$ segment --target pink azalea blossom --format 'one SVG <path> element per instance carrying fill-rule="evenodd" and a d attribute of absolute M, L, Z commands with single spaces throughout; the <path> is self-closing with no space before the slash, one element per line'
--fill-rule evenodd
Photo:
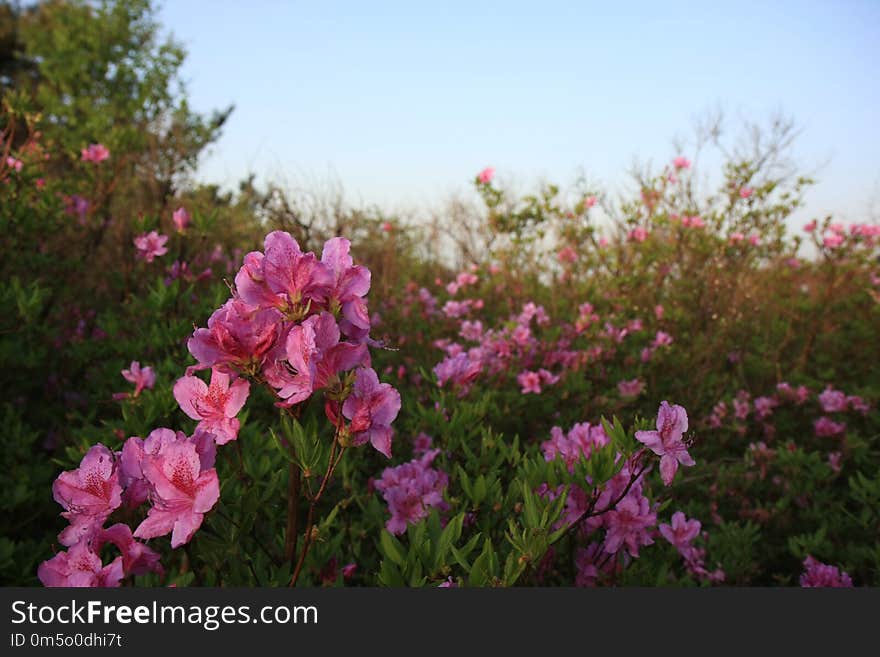
<path fill-rule="evenodd" d="M 190 224 L 191 218 L 187 210 L 183 207 L 180 207 L 172 213 L 172 220 L 178 233 L 183 233 Z"/>
<path fill-rule="evenodd" d="M 249 305 L 242 300 L 233 298 L 212 314 L 207 323 L 207 328 L 197 328 L 187 344 L 189 350 L 199 363 L 196 369 L 204 369 L 216 366 L 229 373 L 255 371 L 259 370 L 274 346 L 280 333 L 281 315 L 273 308 L 260 309 Z"/>
<path fill-rule="evenodd" d="M 495 175 L 495 169 L 491 167 L 487 167 L 478 174 L 477 179 L 480 184 L 485 185 L 489 184 L 493 179 Z"/>
<path fill-rule="evenodd" d="M 133 397 L 138 397 L 142 390 L 147 389 L 152 389 L 156 381 L 156 377 L 155 373 L 151 367 L 142 367 L 138 361 L 132 361 L 129 369 L 124 369 L 120 372 L 124 378 L 131 383 L 135 384 L 135 390 L 132 394 Z"/>
<path fill-rule="evenodd" d="M 824 412 L 828 413 L 839 412 L 843 412 L 847 410 L 847 397 L 843 392 L 835 390 L 830 386 L 827 386 L 825 390 L 818 395 L 819 402 Z"/>
<path fill-rule="evenodd" d="M 824 416 L 814 421 L 814 432 L 817 437 L 835 437 L 843 434 L 846 428 L 846 424 L 841 422 L 839 423 L 828 417 Z"/>
<path fill-rule="evenodd" d="M 639 557 L 639 547 L 652 544 L 653 540 L 648 529 L 656 524 L 656 514 L 651 511 L 649 499 L 641 495 L 635 495 L 631 492 L 611 510 L 605 514 L 606 535 L 604 549 L 608 553 L 615 553 L 625 547 L 632 557 Z"/>
<path fill-rule="evenodd" d="M 168 249 L 165 245 L 169 238 L 165 235 L 160 234 L 154 230 L 136 237 L 133 242 L 138 251 L 138 257 L 149 263 L 153 262 L 154 259 L 167 253 Z"/>
<path fill-rule="evenodd" d="M 162 440 L 155 453 L 149 453 L 145 451 L 141 465 L 144 478 L 149 486 L 152 505 L 145 520 L 134 531 L 134 537 L 148 539 L 171 533 L 171 547 L 176 548 L 190 541 L 204 520 L 204 514 L 211 510 L 219 498 L 219 483 L 216 471 L 213 467 L 205 469 L 194 440 L 177 438 L 173 440 Z"/>
<path fill-rule="evenodd" d="M 59 552 L 51 559 L 43 562 L 38 569 L 38 577 L 45 587 L 118 587 L 124 575 L 123 558 L 118 555 L 110 564 L 104 566 L 99 555 L 92 550 L 87 541 L 83 540 L 75 544 L 67 551 Z"/>
<path fill-rule="evenodd" d="M 834 473 L 839 473 L 841 470 L 842 455 L 843 456 L 842 452 L 836 451 L 828 454 L 827 458 L 829 466 Z"/>
<path fill-rule="evenodd" d="M 93 143 L 81 151 L 81 161 L 87 161 L 95 163 L 99 163 L 109 158 L 110 152 L 105 146 L 99 143 Z"/>
<path fill-rule="evenodd" d="M 344 402 L 342 410 L 344 416 L 351 421 L 352 445 L 360 445 L 369 441 L 377 451 L 390 458 L 392 433 L 391 425 L 401 408 L 400 394 L 389 384 L 379 382 L 377 374 L 372 368 L 365 367 L 358 370 L 351 394 Z"/>
<path fill-rule="evenodd" d="M 467 352 L 462 352 L 446 358 L 435 366 L 433 371 L 437 378 L 439 387 L 443 387 L 448 383 L 459 390 L 460 397 L 466 395 L 473 383 L 479 376 L 483 368 L 483 364 L 479 349 L 474 349 Z"/>
<path fill-rule="evenodd" d="M 331 313 L 337 308 L 341 309 L 343 320 L 342 324 L 343 332 L 351 334 L 347 329 L 347 322 L 356 329 L 367 331 L 370 327 L 370 321 L 364 296 L 369 292 L 371 281 L 371 273 L 366 267 L 353 264 L 353 258 L 349 255 L 350 243 L 346 238 L 335 237 L 324 243 L 321 261 L 332 274 L 333 279 L 328 294 Z"/>
<path fill-rule="evenodd" d="M 342 279 L 344 271 L 334 271 L 324 262 L 318 260 L 314 253 L 303 253 L 295 239 L 285 231 L 273 231 L 267 235 L 264 241 L 265 256 L 260 260 L 261 270 L 258 274 L 250 270 L 255 288 L 265 288 L 257 295 L 252 287 L 245 290 L 238 288 L 243 300 L 260 306 L 269 295 L 265 289 L 283 300 L 282 312 L 299 313 L 313 304 L 323 305 L 334 289 L 345 283 Z M 347 259 L 347 248 L 341 242 L 330 246 L 327 260 L 333 260 L 341 267 Z M 359 288 L 360 283 L 354 283 L 353 296 Z"/>
<path fill-rule="evenodd" d="M 837 567 L 822 563 L 808 555 L 803 563 L 805 571 L 800 578 L 800 583 L 801 587 L 853 587 L 853 583 L 849 575 Z"/>
<path fill-rule="evenodd" d="M 645 241 L 648 236 L 648 231 L 643 227 L 636 227 L 629 232 L 628 237 L 629 241 L 641 242 Z"/>
<path fill-rule="evenodd" d="M 813 220 L 804 225 L 803 230 L 810 233 L 814 232 L 817 228 L 817 220 Z"/>
<path fill-rule="evenodd" d="M 578 256 L 577 251 L 573 247 L 569 246 L 564 246 L 557 254 L 557 258 L 561 264 L 577 262 Z"/>
<path fill-rule="evenodd" d="M 660 407 L 656 423 L 657 431 L 638 431 L 634 434 L 636 439 L 644 444 L 656 454 L 661 457 L 660 466 L 661 477 L 665 485 L 670 485 L 677 471 L 679 464 L 686 466 L 694 466 L 695 462 L 688 452 L 683 440 L 683 435 L 688 429 L 688 418 L 684 408 L 677 405 L 670 405 L 664 400 Z"/>
<path fill-rule="evenodd" d="M 754 192 L 753 188 L 747 187 L 743 187 L 738 191 L 739 195 L 741 199 L 746 199 L 752 196 Z"/>
<path fill-rule="evenodd" d="M 837 248 L 845 241 L 845 237 L 843 235 L 836 233 L 824 235 L 823 241 L 823 245 L 828 248 Z"/>
<path fill-rule="evenodd" d="M 7 157 L 6 163 L 9 168 L 13 169 L 17 172 L 21 171 L 23 167 L 23 162 L 20 160 L 10 156 L 11 157 Z"/>
<path fill-rule="evenodd" d="M 617 386 L 619 393 L 622 397 L 629 397 L 634 398 L 640 395 L 644 389 L 645 385 L 639 378 L 627 381 L 623 380 L 618 382 Z"/>
<path fill-rule="evenodd" d="M 243 379 L 236 379 L 230 386 L 230 375 L 215 368 L 212 372 L 210 386 L 196 376 L 183 376 L 174 384 L 173 393 L 175 398 L 183 411 L 192 419 L 199 420 L 198 429 L 213 434 L 219 446 L 237 438 L 240 423 L 236 416 L 242 409 L 249 395 L 250 383 Z"/>
<path fill-rule="evenodd" d="M 685 156 L 679 156 L 673 159 L 673 166 L 677 169 L 681 170 L 682 169 L 687 169 L 691 167 L 691 163 Z"/>
<path fill-rule="evenodd" d="M 658 528 L 660 533 L 667 541 L 678 549 L 682 554 L 687 553 L 691 546 L 692 541 L 698 536 L 701 528 L 701 523 L 695 519 L 688 520 L 683 512 L 678 511 L 673 514 L 671 521 L 671 525 L 665 524 L 660 524 Z"/>
<path fill-rule="evenodd" d="M 109 515 L 121 505 L 122 490 L 116 461 L 112 452 L 102 444 L 97 444 L 88 450 L 77 469 L 60 473 L 52 487 L 54 499 L 66 510 L 61 515 L 72 524 L 59 535 L 59 540 L 63 545 L 72 546 L 85 535 L 100 527 Z"/>
<path fill-rule="evenodd" d="M 144 544 L 135 540 L 130 527 L 123 523 L 117 523 L 108 528 L 99 530 L 92 540 L 91 546 L 96 553 L 100 553 L 102 546 L 109 542 L 117 547 L 121 553 L 124 575 L 141 575 L 152 572 L 163 574 L 164 570 L 160 563 L 161 555 Z"/>
<path fill-rule="evenodd" d="M 387 530 L 393 534 L 400 534 L 404 532 L 408 523 L 415 523 L 427 517 L 431 508 L 445 509 L 446 505 L 443 499 L 443 493 L 448 483 L 448 476 L 444 472 L 430 467 L 440 450 L 431 450 L 419 458 L 395 467 L 386 468 L 374 485 L 382 493 L 392 517 L 386 523 Z"/>
<path fill-rule="evenodd" d="M 595 196 L 587 196 L 584 200 L 584 204 L 587 209 L 589 209 L 595 206 L 597 202 L 597 200 Z"/>
<path fill-rule="evenodd" d="M 541 394 L 541 378 L 538 372 L 530 371 L 526 370 L 517 375 L 517 382 L 521 387 L 521 394 L 527 394 L 532 393 L 537 394 Z"/>

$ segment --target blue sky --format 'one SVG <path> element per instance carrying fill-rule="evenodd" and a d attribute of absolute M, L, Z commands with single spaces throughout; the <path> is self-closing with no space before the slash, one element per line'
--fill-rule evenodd
<path fill-rule="evenodd" d="M 184 71 L 194 108 L 204 110 L 235 103 L 236 108 L 221 139 L 199 169 L 200 179 L 232 186 L 250 170 L 262 177 L 298 184 L 336 177 L 351 200 L 398 208 L 437 203 L 453 191 L 465 189 L 476 170 L 495 165 L 500 177 L 526 186 L 542 177 L 566 184 L 581 170 L 613 192 L 620 188 L 635 157 L 659 163 L 674 155 L 671 138 L 688 135 L 694 119 L 713 107 L 724 107 L 734 127 L 738 116 L 759 120 L 779 109 L 793 116 L 803 130 L 795 151 L 804 169 L 816 169 L 820 183 L 807 197 L 809 214 L 837 213 L 849 220 L 863 220 L 872 198 L 880 208 L 880 84 L 880 2 L 606 2 L 267 2 L 165 0 L 159 19 L 190 51 Z"/>

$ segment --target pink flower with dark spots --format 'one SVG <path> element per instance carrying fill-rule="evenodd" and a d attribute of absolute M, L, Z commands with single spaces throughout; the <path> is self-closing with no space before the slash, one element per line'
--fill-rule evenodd
<path fill-rule="evenodd" d="M 344 416 L 351 421 L 352 445 L 362 445 L 369 441 L 375 449 L 387 457 L 391 458 L 392 423 L 396 417 L 401 407 L 400 394 L 390 384 L 380 383 L 376 372 L 371 368 L 359 368 L 351 394 L 345 401 L 342 410 Z"/>
<path fill-rule="evenodd" d="M 183 207 L 180 207 L 172 213 L 172 220 L 178 233 L 183 233 L 190 224 L 191 218 L 187 210 Z"/>
<path fill-rule="evenodd" d="M 93 143 L 81 151 L 81 161 L 86 161 L 94 163 L 99 163 L 109 158 L 110 152 L 103 144 L 97 143 Z"/>
<path fill-rule="evenodd" d="M 660 407 L 656 423 L 657 431 L 638 431 L 634 434 L 636 439 L 644 444 L 656 454 L 661 457 L 660 466 L 661 477 L 665 485 L 670 485 L 677 471 L 679 464 L 686 466 L 694 466 L 695 462 L 688 452 L 683 440 L 683 434 L 688 430 L 688 418 L 684 408 L 677 405 L 670 405 L 664 400 Z"/>
<path fill-rule="evenodd" d="M 487 167 L 480 172 L 477 176 L 477 180 L 479 184 L 484 185 L 488 185 L 493 179 L 495 175 L 495 169 L 491 167 Z"/>
<path fill-rule="evenodd" d="M 103 565 L 100 556 L 91 549 L 86 539 L 74 544 L 68 551 L 59 552 L 51 559 L 43 562 L 38 569 L 38 577 L 45 587 L 118 587 L 124 575 L 123 558 L 119 556 L 106 566 Z"/>
<path fill-rule="evenodd" d="M 236 417 L 243 407 L 249 395 L 250 383 L 240 377 L 230 384 L 230 375 L 215 368 L 212 372 L 210 386 L 196 376 L 183 376 L 174 384 L 173 393 L 175 398 L 183 411 L 191 418 L 199 421 L 197 429 L 214 435 L 216 443 L 220 445 L 236 439 L 240 428 L 240 422 Z"/>
<path fill-rule="evenodd" d="M 274 346 L 280 333 L 282 316 L 273 308 L 259 308 L 249 305 L 242 300 L 233 298 L 212 314 L 207 323 L 207 328 L 197 328 L 187 344 L 188 349 L 199 363 L 194 369 L 204 369 L 215 366 L 229 373 L 252 371 L 258 371 Z"/>
<path fill-rule="evenodd" d="M 145 452 L 142 463 L 142 472 L 150 488 L 150 498 L 152 505 L 145 520 L 134 531 L 134 537 L 148 539 L 171 533 L 171 547 L 176 548 L 190 541 L 203 521 L 205 513 L 211 510 L 219 498 L 219 482 L 215 468 L 204 469 L 195 441 L 188 439 L 183 439 L 163 440 L 155 454 Z"/>
<path fill-rule="evenodd" d="M 167 253 L 168 249 L 165 245 L 169 238 L 165 235 L 160 234 L 154 230 L 136 237 L 133 242 L 138 251 L 137 256 L 150 264 L 154 259 Z"/>
<path fill-rule="evenodd" d="M 151 367 L 142 367 L 138 361 L 132 361 L 129 368 L 121 371 L 122 376 L 131 383 L 135 384 L 135 389 L 131 396 L 138 397 L 142 390 L 147 389 L 152 389 L 156 381 L 156 377 L 155 373 Z"/>
<path fill-rule="evenodd" d="M 77 469 L 61 473 L 53 484 L 53 498 L 66 510 L 61 514 L 72 524 L 59 535 L 59 540 L 63 545 L 70 546 L 76 543 L 84 536 L 103 524 L 107 517 L 121 505 L 122 488 L 120 484 L 119 473 L 114 455 L 108 448 L 101 444 L 97 444 L 89 449 Z"/>

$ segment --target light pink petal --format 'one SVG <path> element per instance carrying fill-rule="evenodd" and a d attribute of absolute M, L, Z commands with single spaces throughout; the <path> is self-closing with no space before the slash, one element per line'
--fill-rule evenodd
<path fill-rule="evenodd" d="M 208 387 L 206 383 L 197 377 L 193 376 L 184 376 L 177 380 L 173 388 L 173 394 L 180 407 L 186 415 L 193 419 L 199 420 L 203 417 L 198 408 L 197 404 L 200 400 L 204 399 L 208 392 Z"/>

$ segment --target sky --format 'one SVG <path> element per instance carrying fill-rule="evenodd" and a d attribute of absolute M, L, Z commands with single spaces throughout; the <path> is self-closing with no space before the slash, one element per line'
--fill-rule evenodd
<path fill-rule="evenodd" d="M 695 119 L 722 107 L 733 130 L 743 119 L 762 121 L 778 110 L 792 117 L 803 132 L 793 148 L 801 167 L 820 180 L 806 198 L 809 216 L 832 213 L 851 221 L 862 221 L 870 211 L 880 216 L 880 1 L 719 2 L 513 2 L 320 2 L 164 0 L 158 18 L 190 52 L 182 72 L 195 110 L 207 111 L 234 103 L 236 109 L 198 172 L 198 179 L 231 187 L 248 173 L 296 187 L 333 178 L 342 185 L 349 200 L 393 210 L 434 204 L 467 188 L 474 175 L 486 165 L 496 167 L 500 180 L 526 186 L 544 179 L 566 184 L 583 172 L 610 194 L 623 189 L 633 160 L 662 164 L 677 154 L 672 139 L 691 135 Z"/>

